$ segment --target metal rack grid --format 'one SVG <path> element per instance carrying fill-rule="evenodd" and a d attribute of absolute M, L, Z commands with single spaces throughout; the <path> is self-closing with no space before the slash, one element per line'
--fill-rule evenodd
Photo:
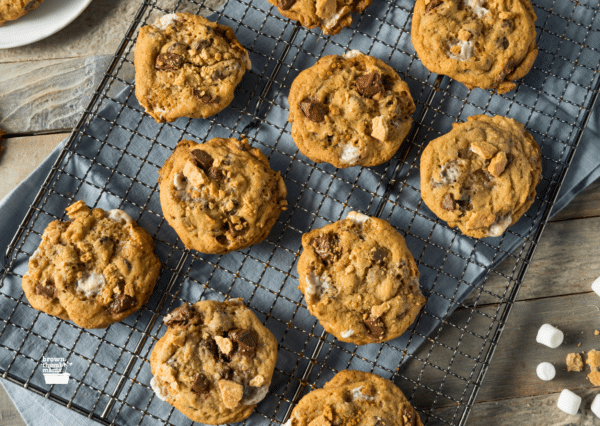
<path fill-rule="evenodd" d="M 60 155 L 8 249 L 0 286 L 0 368 L 3 377 L 104 424 L 191 424 L 181 413 L 154 397 L 150 386 L 149 356 L 154 343 L 165 332 L 161 317 L 185 301 L 243 297 L 279 341 L 279 358 L 269 394 L 245 424 L 282 423 L 301 396 L 322 385 L 341 369 L 349 368 L 375 372 L 394 381 L 403 390 L 426 424 L 465 424 L 534 251 L 598 95 L 600 52 L 600 18 L 594 0 L 570 1 L 534 0 L 540 52 L 533 69 L 510 94 L 498 95 L 479 90 L 472 91 L 446 77 L 430 74 L 420 63 L 410 44 L 411 0 L 377 0 L 346 29 L 335 37 L 323 37 L 319 31 L 310 31 L 280 16 L 266 0 L 230 0 L 219 9 L 195 0 L 145 0 L 142 4 L 87 110 Z M 352 209 L 389 220 L 404 235 L 421 271 L 421 285 L 429 301 L 411 329 L 398 339 L 379 345 L 356 346 L 337 341 L 309 314 L 298 289 L 295 267 L 302 233 L 342 218 Z M 95 207 L 124 209 L 152 234 L 163 269 L 152 298 L 143 310 L 104 330 L 86 330 L 33 310 L 22 293 L 20 280 L 48 222 L 64 218 L 64 208 L 78 198 Z M 289 209 L 281 215 L 266 242 L 219 257 L 187 251 L 162 216 L 158 199 L 157 172 L 180 139 L 202 140 L 244 135 L 268 156 L 273 169 L 281 171 L 288 188 Z M 287 92 L 295 76 L 325 54 L 341 54 L 350 49 L 359 49 L 389 62 L 409 85 L 417 106 L 414 127 L 394 159 L 380 167 L 340 169 L 310 161 L 296 150 L 287 125 Z M 448 131 L 451 123 L 479 113 L 507 115 L 523 122 L 542 148 L 544 172 L 535 202 L 525 216 L 499 239 L 472 240 L 447 227 L 422 204 L 419 194 L 419 155 L 428 141 Z M 159 125 L 143 112 L 132 93 L 134 45 L 138 27 L 154 22 L 155 17 L 175 10 L 214 15 L 211 19 L 231 26 L 250 53 L 253 66 L 238 88 L 232 105 L 210 120 L 183 120 Z M 68 385 L 46 385 L 42 373 L 42 357 L 65 357 L 71 377 Z M 505 281 L 502 295 L 485 288 L 490 279 Z"/>

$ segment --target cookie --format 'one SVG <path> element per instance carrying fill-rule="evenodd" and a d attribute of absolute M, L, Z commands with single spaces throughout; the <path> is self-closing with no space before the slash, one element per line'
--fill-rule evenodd
<path fill-rule="evenodd" d="M 111 210 L 107 212 L 99 208 L 90 210 L 83 201 L 77 201 L 66 209 L 70 221 L 55 220 L 49 224 L 43 234 L 41 243 L 29 260 L 29 269 L 22 279 L 23 291 L 32 307 L 53 316 L 72 321 L 83 328 L 102 328 L 125 318 L 139 309 L 148 301 L 159 275 L 160 263 L 154 252 L 154 244 L 150 235 L 122 210 Z"/>
<path fill-rule="evenodd" d="M 504 93 L 514 89 L 516 85 L 512 81 L 519 79 L 526 75 L 532 67 L 538 52 L 535 25 L 536 16 L 530 0 L 417 0 L 414 7 L 411 34 L 412 43 L 424 66 L 432 72 L 446 75 L 464 84 L 469 88 L 495 89 L 498 93 Z"/>
<path fill-rule="evenodd" d="M 278 8 L 279 13 L 285 17 L 299 22 L 305 27 L 310 29 L 318 27 L 322 30 L 324 34 L 334 35 L 340 32 L 343 28 L 352 25 L 352 12 L 361 12 L 370 5 L 372 0 L 269 0 L 269 2 Z"/>
<path fill-rule="evenodd" d="M 175 230 L 187 248 L 210 254 L 222 254 L 258 243 L 266 238 L 281 211 L 285 210 L 287 190 L 281 176 L 269 167 L 268 159 L 256 148 L 251 148 L 246 140 L 215 138 L 203 144 L 185 140 L 181 141 L 159 172 L 159 183 L 161 206 L 167 221 Z"/>
<path fill-rule="evenodd" d="M 316 317 L 325 330 L 340 340 L 360 345 L 391 340 L 401 335 L 414 321 L 426 301 L 419 288 L 419 272 L 402 236 L 386 221 L 351 211 L 346 219 L 302 235 L 303 250 L 298 262 L 299 288 L 304 295 L 309 312 Z"/>
<path fill-rule="evenodd" d="M 4 24 L 8 21 L 15 20 L 31 12 L 37 8 L 45 0 L 0 0 L 0 26 Z"/>
<path fill-rule="evenodd" d="M 542 169 L 540 148 L 522 124 L 512 119 L 500 116 L 477 115 L 469 117 L 467 122 L 453 124 L 453 129 L 448 133 L 430 142 L 423 152 L 420 165 L 421 195 L 426 205 L 441 219 L 447 222 L 450 227 L 458 227 L 463 234 L 477 238 L 501 236 L 507 228 L 517 222 L 533 203 L 536 193 L 535 189 L 541 178 Z"/>
<path fill-rule="evenodd" d="M 153 376 L 151 386 L 158 398 L 174 406 L 193 421 L 208 424 L 221 424 L 241 421 L 251 415 L 256 405 L 267 395 L 277 358 L 277 343 L 273 335 L 243 303 L 242 299 L 234 299 L 223 302 L 211 301 L 201 301 L 191 305 L 187 303 L 176 309 L 163 319 L 168 328 L 166 334 L 157 342 L 151 354 L 150 363 Z"/>
<path fill-rule="evenodd" d="M 181 117 L 205 118 L 218 113 L 232 102 L 234 95 L 234 90 L 251 64 L 247 50 L 239 43 L 230 27 L 211 22 L 200 16 L 187 13 L 177 13 L 163 16 L 152 25 L 142 27 L 139 31 L 134 57 L 135 71 L 135 95 L 148 114 L 158 122 L 173 121 Z"/>
<path fill-rule="evenodd" d="M 289 420 L 283 426 L 322 426 L 345 425 L 378 426 L 424 426 L 418 415 L 400 389 L 390 381 L 375 374 L 351 370 L 346 370 L 338 373 L 320 389 L 315 390 L 304 396 L 293 410 Z"/>
<path fill-rule="evenodd" d="M 292 136 L 301 153 L 316 162 L 327 162 L 339 168 L 355 166 L 374 166 L 388 161 L 397 151 L 412 125 L 412 117 L 415 107 L 408 86 L 391 67 L 380 60 L 353 50 L 342 56 L 332 55 L 321 58 L 315 65 L 301 72 L 293 82 L 289 94 L 289 121 L 292 127 Z"/>

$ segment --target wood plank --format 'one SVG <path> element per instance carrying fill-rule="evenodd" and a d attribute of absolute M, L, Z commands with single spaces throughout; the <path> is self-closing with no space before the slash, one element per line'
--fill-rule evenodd
<path fill-rule="evenodd" d="M 0 127 L 10 133 L 17 133 L 44 130 L 70 128 L 75 126 L 109 64 L 112 57 L 106 55 L 83 58 L 50 60 L 22 63 L 10 63 L 0 64 Z"/>
<path fill-rule="evenodd" d="M 561 211 L 550 220 L 553 221 L 558 221 L 590 217 L 595 217 L 600 216 L 600 179 L 598 179 L 579 194 Z"/>

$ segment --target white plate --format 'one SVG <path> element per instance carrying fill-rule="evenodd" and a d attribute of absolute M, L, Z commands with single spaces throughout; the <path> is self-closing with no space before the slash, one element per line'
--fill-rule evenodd
<path fill-rule="evenodd" d="M 32 12 L 16 20 L 7 22 L 2 26 L 0 26 L 0 48 L 11 48 L 29 44 L 45 38 L 64 28 L 83 12 L 84 9 L 90 4 L 92 0 L 45 0 L 41 5 Z"/>

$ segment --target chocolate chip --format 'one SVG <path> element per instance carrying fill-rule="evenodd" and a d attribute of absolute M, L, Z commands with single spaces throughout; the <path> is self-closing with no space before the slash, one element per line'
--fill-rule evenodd
<path fill-rule="evenodd" d="M 255 351 L 258 344 L 258 335 L 256 331 L 249 329 L 235 329 L 230 331 L 229 331 L 228 335 L 230 339 L 237 343 L 238 350 L 245 355 L 252 355 Z"/>
<path fill-rule="evenodd" d="M 324 121 L 324 118 L 326 113 L 326 109 L 323 104 L 315 100 L 306 98 L 300 102 L 299 106 L 309 120 L 316 123 L 320 123 Z"/>
<path fill-rule="evenodd" d="M 35 290 L 36 294 L 40 295 L 50 300 L 56 298 L 57 294 L 57 290 L 55 286 L 47 281 L 46 280 L 47 284 L 46 285 L 42 284 L 39 284 L 35 286 Z"/>
<path fill-rule="evenodd" d="M 282 10 L 287 10 L 289 9 L 295 4 L 296 0 L 279 0 L 278 3 L 278 8 Z"/>
<path fill-rule="evenodd" d="M 227 237 L 223 234 L 216 236 L 216 238 L 217 242 L 223 245 L 226 245 L 226 247 L 229 243 Z"/>
<path fill-rule="evenodd" d="M 211 155 L 204 151 L 199 149 L 190 152 L 192 159 L 196 161 L 197 166 L 204 170 L 206 173 L 210 168 L 211 170 L 214 160 Z"/>
<path fill-rule="evenodd" d="M 416 426 L 416 418 L 417 416 L 413 408 L 409 406 L 405 406 L 402 410 L 402 417 L 405 426 Z"/>
<path fill-rule="evenodd" d="M 216 95 L 212 94 L 205 93 L 203 96 L 200 91 L 196 89 L 193 89 L 192 93 L 195 98 L 199 99 L 205 104 L 215 103 L 219 103 L 220 101 L 220 97 Z"/>
<path fill-rule="evenodd" d="M 454 200 L 451 194 L 446 194 L 442 202 L 442 208 L 445 210 L 449 211 L 453 211 L 455 208 L 454 204 Z"/>
<path fill-rule="evenodd" d="M 427 5 L 425 13 L 428 13 L 432 11 L 434 9 L 442 4 L 444 2 L 441 0 L 433 0 Z"/>
<path fill-rule="evenodd" d="M 211 77 L 213 81 L 222 80 L 225 78 L 225 75 L 219 71 L 217 70 L 215 70 L 212 75 Z"/>
<path fill-rule="evenodd" d="M 128 310 L 136 306 L 136 299 L 133 297 L 120 293 L 122 294 L 116 294 L 112 303 L 108 307 L 109 312 L 114 315 L 119 314 Z"/>
<path fill-rule="evenodd" d="M 380 317 L 369 316 L 364 322 L 368 332 L 373 338 L 377 340 L 381 340 L 385 336 L 386 330 L 385 324 L 383 322 Z"/>
<path fill-rule="evenodd" d="M 218 348 L 215 341 L 211 338 L 209 337 L 208 339 L 201 341 L 200 346 L 202 349 L 206 350 L 208 354 L 212 355 L 214 359 L 218 359 L 219 357 L 219 353 Z"/>
<path fill-rule="evenodd" d="M 495 41 L 495 43 L 496 47 L 504 49 L 508 48 L 509 44 L 509 43 L 506 37 L 501 37 L 503 38 L 497 38 Z"/>
<path fill-rule="evenodd" d="M 184 56 L 172 53 L 165 53 L 163 54 L 159 54 L 156 60 L 155 67 L 158 70 L 165 70 L 167 71 L 180 69 L 183 65 L 184 61 Z"/>
<path fill-rule="evenodd" d="M 164 318 L 164 322 L 168 327 L 176 325 L 187 325 L 190 319 L 194 318 L 195 312 L 189 303 L 185 303 L 185 304 L 179 307 L 174 310 Z"/>
<path fill-rule="evenodd" d="M 191 385 L 191 391 L 197 394 L 201 395 L 209 392 L 210 388 L 210 383 L 206 376 L 202 373 L 199 373 L 196 377 Z"/>
<path fill-rule="evenodd" d="M 357 91 L 364 97 L 370 98 L 376 94 L 384 91 L 382 79 L 380 74 L 376 72 L 372 72 L 359 77 L 355 81 Z"/>
<path fill-rule="evenodd" d="M 313 246 L 316 253 L 326 265 L 332 263 L 335 259 L 341 255 L 340 251 L 338 247 L 339 241 L 339 235 L 331 233 L 320 235 L 320 236 L 312 240 L 311 245 Z"/>
<path fill-rule="evenodd" d="M 501 24 L 501 28 L 508 31 L 513 31 L 514 29 L 514 21 L 509 19 L 503 19 Z"/>
<path fill-rule="evenodd" d="M 202 40 L 197 40 L 193 42 L 191 46 L 192 50 L 199 51 L 201 51 L 211 46 L 213 41 L 213 39 L 206 39 Z"/>
<path fill-rule="evenodd" d="M 386 260 L 388 256 L 388 250 L 385 248 L 381 247 L 377 247 L 374 252 L 372 258 L 372 262 L 381 266 L 383 266 L 386 264 Z"/>
<path fill-rule="evenodd" d="M 38 6 L 41 1 L 42 0 L 32 0 L 26 4 L 24 9 L 26 12 L 30 12 Z"/>
<path fill-rule="evenodd" d="M 208 171 L 208 177 L 216 181 L 221 181 L 225 180 L 225 175 L 221 169 L 215 167 L 211 167 Z"/>

